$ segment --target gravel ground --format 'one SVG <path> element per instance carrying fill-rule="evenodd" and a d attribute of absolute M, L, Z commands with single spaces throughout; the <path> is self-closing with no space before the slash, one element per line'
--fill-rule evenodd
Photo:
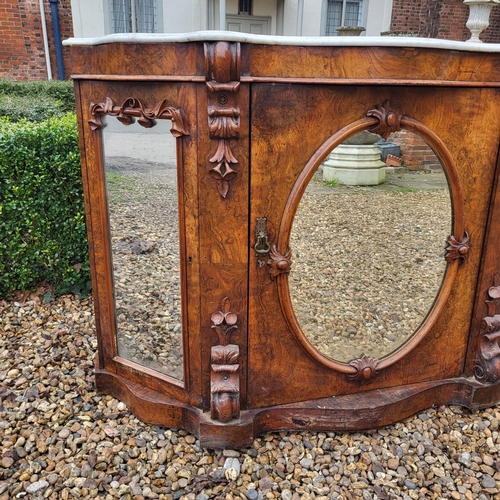
<path fill-rule="evenodd" d="M 96 349 L 91 301 L 65 297 L 44 305 L 35 294 L 24 302 L 0 301 L 3 335 L 0 341 L 0 434 L 1 438 L 0 469 L 0 500 L 19 498 L 40 499 L 142 499 L 146 498 L 204 500 L 211 498 L 248 500 L 281 498 L 286 500 L 339 498 L 388 499 L 500 499 L 500 467 L 499 406 L 473 413 L 457 407 L 441 407 L 428 410 L 395 425 L 362 433 L 341 433 L 285 432 L 268 434 L 256 439 L 251 447 L 239 450 L 203 450 L 195 437 L 181 430 L 167 429 L 142 423 L 132 415 L 124 404 L 113 398 L 96 394 L 93 379 L 93 361 Z"/>
<path fill-rule="evenodd" d="M 336 498 L 341 499 L 500 499 L 500 437 L 499 432 L 500 406 L 473 413 L 457 407 L 432 408 L 395 425 L 362 433 L 281 432 L 261 436 L 248 448 L 237 450 L 202 450 L 197 439 L 184 431 L 148 425 L 137 420 L 119 400 L 95 392 L 93 369 L 96 348 L 92 301 L 66 296 L 46 304 L 41 299 L 44 289 L 30 295 L 0 302 L 0 353 L 0 499 L 127 499 L 252 500 L 280 498 L 287 500 Z M 174 249 L 177 244 L 170 223 L 158 224 L 157 214 L 176 213 L 166 194 L 171 189 L 172 169 L 159 167 L 160 176 L 152 179 L 147 163 L 141 172 L 131 169 L 122 161 L 109 164 L 111 186 L 110 193 L 116 268 L 120 309 L 121 349 L 134 359 L 159 369 L 157 364 L 167 358 L 169 374 L 174 374 L 180 365 L 173 362 L 180 348 L 178 290 L 168 276 L 179 268 Z M 412 213 L 416 204 L 428 203 L 424 215 L 442 203 L 443 192 L 430 192 L 420 197 L 414 192 L 390 194 L 403 199 Z M 420 243 L 425 227 L 415 233 L 413 223 L 399 231 Z M 130 200 L 150 195 L 147 214 Z M 415 263 L 417 271 L 436 256 L 430 251 Z M 381 232 L 364 238 L 378 244 L 389 237 Z M 135 283 L 143 271 L 150 279 L 151 287 Z M 360 202 L 375 203 L 370 194 L 362 194 Z M 414 245 L 405 259 L 417 259 Z M 385 261 L 376 277 L 393 264 Z M 163 342 L 147 328 L 162 332 Z M 430 289 L 436 289 L 440 280 L 431 280 Z M 164 242 L 164 234 L 172 234 L 170 243 Z M 413 297 L 413 292 L 403 296 L 406 302 Z M 342 190 L 333 189 L 336 197 L 342 196 Z M 134 343 L 131 331 L 141 340 Z M 400 218 L 394 218 L 394 233 Z M 332 261 L 330 273 L 337 272 Z M 382 316 L 377 321 L 388 325 Z M 147 349 L 139 347 L 145 341 Z"/>

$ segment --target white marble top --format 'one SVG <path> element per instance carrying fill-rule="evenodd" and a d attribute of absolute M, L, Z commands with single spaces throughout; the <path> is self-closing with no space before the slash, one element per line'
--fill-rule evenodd
<path fill-rule="evenodd" d="M 336 47 L 340 46 L 399 47 L 417 47 L 476 52 L 500 52 L 500 44 L 495 44 L 472 42 L 464 42 L 427 38 L 388 36 L 361 36 L 357 37 L 349 36 L 328 36 L 318 37 L 296 36 L 278 36 L 256 35 L 236 32 L 208 30 L 188 33 L 116 34 L 93 38 L 71 38 L 64 41 L 64 45 L 97 45 L 115 43 L 160 43 L 214 41 L 223 41 L 270 45 L 315 46 L 329 46 Z"/>

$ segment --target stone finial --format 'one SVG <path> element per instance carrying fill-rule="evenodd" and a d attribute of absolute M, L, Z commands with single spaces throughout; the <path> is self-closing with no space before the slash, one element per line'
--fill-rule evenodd
<path fill-rule="evenodd" d="M 489 25 L 489 20 L 491 9 L 495 6 L 500 4 L 500 0 L 464 0 L 465 4 L 469 5 L 470 12 L 469 13 L 469 18 L 466 25 L 472 35 L 468 42 L 482 42 L 479 38 L 480 33 L 486 29 Z"/>

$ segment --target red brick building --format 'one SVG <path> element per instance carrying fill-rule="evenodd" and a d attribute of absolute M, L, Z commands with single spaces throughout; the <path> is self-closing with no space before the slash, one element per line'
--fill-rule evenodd
<path fill-rule="evenodd" d="M 46 54 L 45 52 L 39 0 L 0 0 L 0 77 L 15 80 L 39 80 L 48 79 Z M 53 78 L 58 78 L 56 54 L 51 12 L 50 1 L 44 0 L 44 8 L 51 67 Z M 62 40 L 73 36 L 73 30 L 70 0 L 59 0 L 57 5 Z M 68 48 L 63 48 L 65 75 L 67 79 L 71 72 Z"/>

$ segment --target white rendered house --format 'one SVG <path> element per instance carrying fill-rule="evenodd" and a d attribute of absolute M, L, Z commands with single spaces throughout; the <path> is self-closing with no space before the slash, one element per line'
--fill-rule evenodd
<path fill-rule="evenodd" d="M 340 26 L 361 26 L 367 30 L 362 34 L 375 36 L 390 29 L 392 6 L 392 0 L 71 0 L 74 34 L 76 38 L 96 37 L 114 33 L 144 32 L 149 33 L 173 33 L 217 29 L 258 34 L 276 35 L 333 36 L 338 34 L 336 28 Z"/>

